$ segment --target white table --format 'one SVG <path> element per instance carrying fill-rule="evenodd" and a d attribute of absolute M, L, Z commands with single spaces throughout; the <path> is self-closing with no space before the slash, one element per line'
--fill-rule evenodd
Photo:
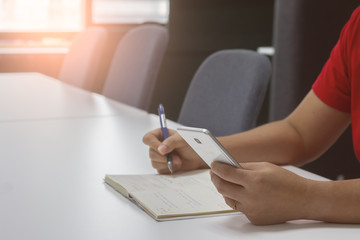
<path fill-rule="evenodd" d="M 139 110 L 134 111 L 133 109 L 95 93 L 90 93 L 83 90 L 64 83 L 60 81 L 38 73 L 2 73 L 0 76 L 0 121 L 13 121 L 55 119 L 112 116 L 122 114 L 130 115 L 135 114 L 139 114 Z"/>
<path fill-rule="evenodd" d="M 41 102 L 52 102 L 52 106 L 64 106 L 60 112 L 46 108 L 33 112 L 24 107 L 23 102 L 16 103 L 7 102 L 17 109 L 16 114 L 6 118 L 2 108 L 7 105 L 2 102 L 0 109 L 1 118 L 0 125 L 0 239 L 125 239 L 287 239 L 356 239 L 360 234 L 360 225 L 342 225 L 308 221 L 297 221 L 279 225 L 259 227 L 251 225 L 243 215 L 193 219 L 158 223 L 132 203 L 103 183 L 103 178 L 106 173 L 131 174 L 154 173 L 149 161 L 146 146 L 142 144 L 141 139 L 144 133 L 151 129 L 158 127 L 158 118 L 154 115 L 120 104 L 97 95 L 74 89 L 46 77 L 36 77 L 32 82 L 36 86 L 29 86 L 28 101 Z M 0 92 L 7 92 L 3 89 L 9 85 L 5 75 L 0 75 Z M 88 107 L 86 111 L 79 109 L 81 116 L 76 114 L 75 108 Z M 40 96 L 29 94 L 33 91 L 45 93 Z M 64 98 L 58 96 L 59 89 L 63 90 Z M 30 84 L 19 81 L 19 87 Z M 14 101 L 15 97 L 8 94 L 8 98 Z M 38 90 L 44 84 L 48 89 Z M 175 123 L 169 122 L 170 127 L 176 127 Z M 26 80 L 28 75 L 18 74 Z M 3 95 L 1 101 L 7 100 Z M 112 109 L 107 112 L 102 109 Z"/>

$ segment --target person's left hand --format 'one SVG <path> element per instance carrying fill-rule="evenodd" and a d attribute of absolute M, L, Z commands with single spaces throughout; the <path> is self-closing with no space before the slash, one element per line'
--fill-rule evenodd
<path fill-rule="evenodd" d="M 244 213 L 253 224 L 258 225 L 262 225 L 282 223 L 291 220 L 307 218 L 307 205 L 309 198 L 309 185 L 311 180 L 306 179 L 278 166 L 268 163 L 241 163 L 242 169 L 233 167 L 219 162 L 214 162 L 211 167 L 211 179 L 220 194 L 222 194 L 227 204 L 231 207 Z"/>

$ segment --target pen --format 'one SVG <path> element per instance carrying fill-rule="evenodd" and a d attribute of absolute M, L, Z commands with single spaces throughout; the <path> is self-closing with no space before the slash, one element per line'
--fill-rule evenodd
<path fill-rule="evenodd" d="M 162 132 L 163 137 L 163 141 L 164 140 L 168 138 L 168 131 L 166 121 L 165 111 L 163 105 L 159 103 L 158 112 L 160 119 L 160 124 Z M 167 154 L 166 157 L 167 157 L 167 161 L 168 169 L 169 169 L 171 173 L 173 173 L 173 169 L 172 158 L 171 154 Z"/>

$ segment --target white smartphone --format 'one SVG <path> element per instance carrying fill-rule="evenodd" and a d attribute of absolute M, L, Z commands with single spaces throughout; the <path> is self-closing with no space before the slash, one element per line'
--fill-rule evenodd
<path fill-rule="evenodd" d="M 177 131 L 196 153 L 210 166 L 213 161 L 218 161 L 222 162 L 238 168 L 242 168 L 239 164 L 226 150 L 211 133 L 209 130 L 203 128 L 183 127 L 178 127 Z"/>

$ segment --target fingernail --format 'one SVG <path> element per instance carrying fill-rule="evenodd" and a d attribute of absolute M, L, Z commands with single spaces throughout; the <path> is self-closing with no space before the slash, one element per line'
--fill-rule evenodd
<path fill-rule="evenodd" d="M 158 148 L 158 151 L 161 153 L 166 153 L 167 151 L 167 146 L 165 144 L 161 144 Z"/>

